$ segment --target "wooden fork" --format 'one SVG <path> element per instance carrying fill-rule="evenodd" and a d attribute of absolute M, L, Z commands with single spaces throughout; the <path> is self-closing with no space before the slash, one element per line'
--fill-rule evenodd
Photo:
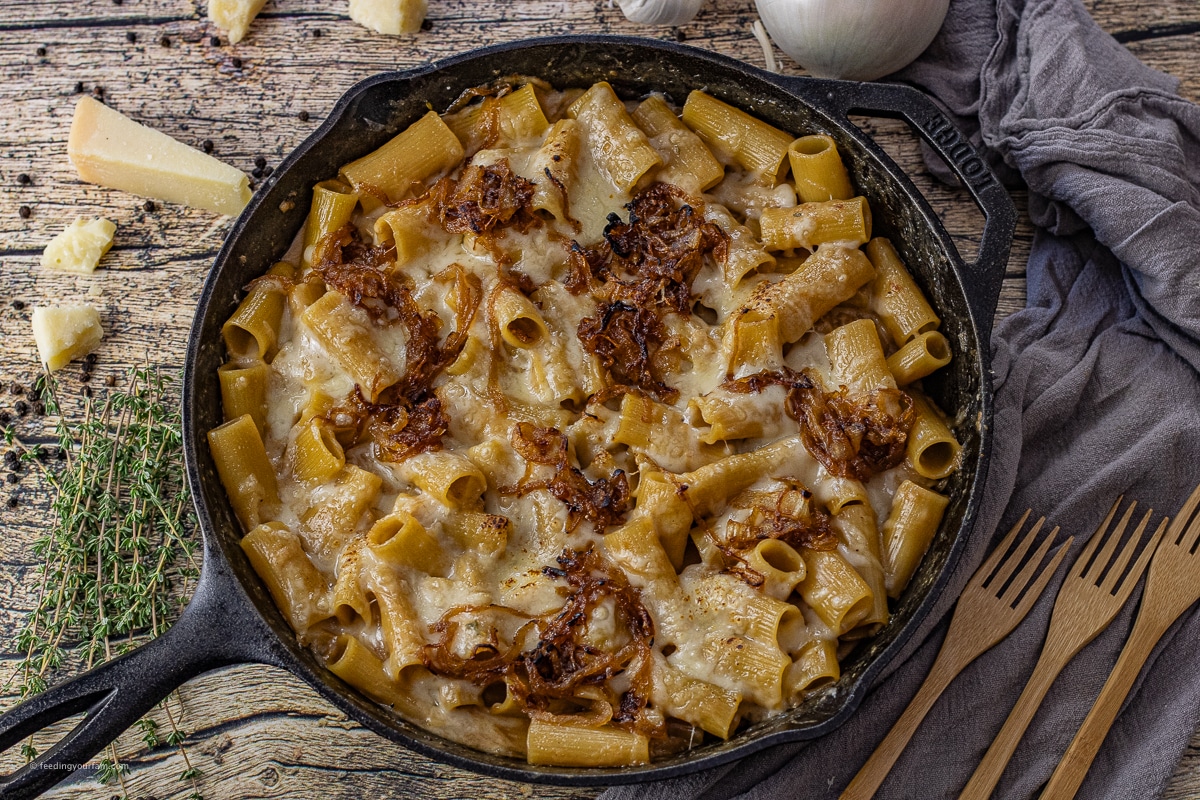
<path fill-rule="evenodd" d="M 960 796 L 960 800 L 985 800 L 990 797 L 1019 742 L 1055 678 L 1072 658 L 1106 628 L 1122 607 L 1140 578 L 1167 524 L 1167 519 L 1163 520 L 1127 574 L 1126 568 L 1144 533 L 1153 512 L 1149 510 L 1114 560 L 1113 555 L 1137 504 L 1132 502 L 1114 530 L 1108 529 L 1122 501 L 1119 497 L 1102 524 L 1073 565 L 1057 596 L 1045 642 L 1037 664 L 1014 708 Z M 1092 558 L 1102 540 L 1105 545 L 1096 557 Z"/>
<path fill-rule="evenodd" d="M 1200 553 L 1195 552 L 1200 538 L 1200 514 L 1191 519 L 1200 504 L 1200 486 L 1196 487 L 1177 516 L 1151 561 L 1137 620 L 1109 678 L 1088 715 L 1043 791 L 1042 800 L 1070 800 L 1074 797 L 1132 685 L 1157 642 L 1178 617 L 1200 598 Z"/>
<path fill-rule="evenodd" d="M 1020 564 L 1042 527 L 1045 518 L 1039 518 L 1009 556 L 1004 558 L 1031 513 L 1027 511 L 972 577 L 958 600 L 947 634 L 930 672 L 907 708 L 875 751 L 841 795 L 840 800 L 867 800 L 873 796 L 935 701 L 954 678 L 975 659 L 1007 636 L 1026 615 L 1059 565 L 1071 543 L 1070 537 L 1044 569 L 1037 571 L 1058 531 L 1055 527 L 1011 582 L 1009 578 Z"/>

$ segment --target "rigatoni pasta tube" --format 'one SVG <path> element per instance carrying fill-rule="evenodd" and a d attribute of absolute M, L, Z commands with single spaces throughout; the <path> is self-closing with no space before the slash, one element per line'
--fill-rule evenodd
<path fill-rule="evenodd" d="M 297 633 L 303 633 L 314 624 L 332 616 L 329 600 L 327 583 L 303 551 L 298 537 L 281 522 L 268 522 L 253 528 L 241 541 L 241 546 L 258 575 L 263 579 L 272 598 Z"/>
<path fill-rule="evenodd" d="M 668 714 L 674 716 L 722 739 L 728 739 L 736 721 L 741 700 L 740 693 L 724 689 L 712 683 L 690 676 L 672 665 L 661 655 L 656 654 L 653 663 L 653 686 L 651 700 Z"/>
<path fill-rule="evenodd" d="M 221 390 L 223 413 L 226 421 L 232 420 L 249 413 L 261 435 L 266 419 L 266 393 L 271 369 L 262 361 L 258 361 L 248 366 L 240 366 L 232 361 L 224 364 L 217 370 Z"/>
<path fill-rule="evenodd" d="M 903 386 L 925 377 L 949 363 L 952 357 L 949 345 L 945 337 L 939 331 L 927 331 L 916 336 L 887 359 L 887 365 L 894 378 L 897 385 Z"/>
<path fill-rule="evenodd" d="M 575 177 L 579 145 L 579 130 L 577 121 L 567 118 L 554 123 L 530 164 L 535 186 L 531 205 L 534 210 L 545 213 L 560 221 L 568 221 L 570 217 L 569 208 L 569 191 Z"/>
<path fill-rule="evenodd" d="M 321 502 L 313 506 L 300 516 L 304 525 L 301 530 L 311 551 L 326 557 L 339 551 L 354 535 L 360 522 L 380 493 L 382 479 L 376 474 L 348 463 L 336 474 L 329 493 L 322 497 Z"/>
<path fill-rule="evenodd" d="M 299 425 L 293 447 L 294 474 L 300 481 L 316 481 L 323 482 L 329 480 L 345 466 L 345 456 L 344 451 L 328 424 L 320 418 L 314 417 Z"/>
<path fill-rule="evenodd" d="M 882 237 L 876 237 L 866 244 L 865 251 L 876 270 L 872 298 L 872 308 L 878 315 L 889 333 L 898 345 L 902 345 L 917 334 L 937 328 L 940 321 L 900 258 L 890 240 Z"/>
<path fill-rule="evenodd" d="M 821 551 L 805 549 L 803 553 L 807 566 L 807 573 L 797 590 L 802 598 L 831 630 L 839 636 L 853 629 L 873 611 L 874 601 L 870 588 L 856 570 L 836 551 Z"/>
<path fill-rule="evenodd" d="M 824 345 L 833 375 L 840 384 L 848 387 L 852 395 L 867 394 L 878 389 L 896 389 L 896 383 L 885 358 L 875 323 L 869 319 L 861 319 L 836 328 L 824 337 Z"/>
<path fill-rule="evenodd" d="M 658 179 L 670 183 L 678 184 L 682 176 L 693 176 L 699 191 L 707 190 L 724 178 L 724 168 L 700 138 L 679 119 L 659 94 L 652 94 L 635 109 L 632 116 L 637 125 L 651 138 L 651 143 L 665 157 L 666 165 L 659 174 Z"/>
<path fill-rule="evenodd" d="M 333 588 L 333 612 L 341 625 L 351 625 L 357 618 L 369 623 L 371 619 L 370 602 L 367 598 L 361 574 L 361 540 L 357 540 L 342 550 L 337 559 L 335 580 Z"/>
<path fill-rule="evenodd" d="M 402 199 L 428 179 L 450 169 L 461 161 L 464 155 L 463 146 L 434 110 L 429 112 L 381 147 L 342 168 L 342 174 L 359 193 L 380 193 L 393 202 Z"/>
<path fill-rule="evenodd" d="M 855 197 L 848 200 L 804 203 L 793 208 L 763 208 L 759 221 L 763 245 L 769 252 L 799 248 L 811 250 L 822 244 L 836 242 L 848 247 L 859 247 L 870 239 L 872 220 L 869 205 L 864 197 Z"/>
<path fill-rule="evenodd" d="M 850 199 L 854 194 L 847 172 L 833 139 L 825 135 L 809 135 L 797 139 L 789 145 L 788 155 L 799 200 L 803 203 Z"/>
<path fill-rule="evenodd" d="M 523 294 L 514 288 L 500 286 L 493 296 L 490 307 L 496 328 L 505 343 L 510 346 L 522 349 L 532 348 L 549 337 L 549 332 L 540 310 Z"/>
<path fill-rule="evenodd" d="M 746 566 L 763 577 L 762 592 L 778 600 L 785 600 L 806 575 L 806 565 L 799 553 L 787 543 L 777 539 L 765 539 L 758 542 L 750 552 L 746 554 Z"/>
<path fill-rule="evenodd" d="M 382 391 L 400 379 L 401 371 L 376 344 L 371 333 L 371 322 L 366 313 L 353 307 L 346 298 L 337 292 L 327 292 L 304 311 L 301 319 L 330 355 L 337 359 L 354 380 L 369 401 L 374 402 Z"/>
<path fill-rule="evenodd" d="M 785 693 L 793 700 L 800 698 L 805 694 L 837 681 L 840 677 L 840 667 L 837 657 L 837 640 L 814 640 L 804 645 L 794 656 L 792 663 L 785 672 L 783 681 Z"/>
<path fill-rule="evenodd" d="M 897 598 L 908 584 L 925 554 L 937 531 L 950 498 L 906 480 L 898 488 L 894 496 L 891 510 L 883 528 L 884 566 L 888 595 Z"/>
<path fill-rule="evenodd" d="M 464 508 L 476 503 L 487 487 L 486 479 L 480 469 L 467 457 L 447 451 L 434 451 L 417 454 L 403 462 L 401 471 L 405 478 L 449 508 Z"/>
<path fill-rule="evenodd" d="M 245 414 L 208 432 L 210 450 L 219 476 L 243 529 L 249 531 L 267 519 L 278 510 L 279 502 L 277 483 L 274 468 L 267 455 L 259 431 L 250 414 Z"/>
<path fill-rule="evenodd" d="M 661 163 L 661 159 L 649 142 L 645 134 L 636 126 L 623 105 L 607 82 L 601 82 L 594 85 L 568 108 L 567 114 L 580 122 L 585 132 L 585 140 L 593 158 L 600 170 L 614 187 L 621 191 L 630 191 L 645 173 Z"/>
<path fill-rule="evenodd" d="M 814 322 L 837 305 L 851 297 L 874 276 L 874 269 L 860 250 L 823 246 L 805 261 L 798 269 L 777 282 L 760 284 L 746 304 L 731 316 L 730 323 L 736 326 L 749 325 L 759 321 L 774 318 L 778 321 L 780 343 L 793 343 L 811 328 Z"/>
<path fill-rule="evenodd" d="M 908 437 L 906 449 L 908 462 L 920 476 L 936 480 L 947 477 L 958 468 L 961 446 L 938 412 L 931 403 L 918 393 L 909 390 L 916 416 Z"/>
<path fill-rule="evenodd" d="M 267 278 L 254 283 L 246 296 L 233 314 L 222 326 L 222 334 L 229 354 L 235 358 L 259 358 L 269 364 L 278 350 L 278 338 L 283 313 L 287 300 L 287 291 Z"/>
<path fill-rule="evenodd" d="M 440 541 L 429 533 L 413 515 L 406 511 L 396 511 L 376 521 L 368 532 L 367 541 L 371 552 L 385 563 L 412 568 L 430 575 L 441 575 L 446 567 L 446 556 Z"/>
<path fill-rule="evenodd" d="M 772 185 L 780 177 L 789 146 L 795 137 L 697 89 L 689 94 L 682 111 L 682 121 L 698 135 L 710 148 L 729 157 L 749 172 L 760 175 Z"/>
<path fill-rule="evenodd" d="M 744 490 L 760 478 L 768 475 L 797 448 L 803 448 L 799 436 L 792 436 L 750 452 L 732 455 L 688 473 L 677 476 L 677 482 L 698 515 L 711 513 L 724 504 L 728 498 Z"/>
<path fill-rule="evenodd" d="M 425 642 L 418 627 L 417 617 L 408 594 L 408 585 L 391 566 L 375 561 L 367 570 L 367 586 L 379 606 L 380 626 L 387 656 L 383 664 L 385 673 L 394 681 L 399 681 L 405 669 L 423 665 L 421 654 Z"/>
<path fill-rule="evenodd" d="M 534 719 L 530 722 L 527 741 L 527 760 L 532 765 L 611 767 L 649 763 L 649 743 L 646 736 L 608 726 L 592 728 L 555 724 Z"/>
<path fill-rule="evenodd" d="M 309 248 L 314 246 L 325 236 L 339 230 L 349 222 L 358 203 L 358 194 L 341 181 L 332 180 L 321 182 L 314 186 L 312 204 L 304 232 L 304 262 L 306 267 L 311 261 Z"/>

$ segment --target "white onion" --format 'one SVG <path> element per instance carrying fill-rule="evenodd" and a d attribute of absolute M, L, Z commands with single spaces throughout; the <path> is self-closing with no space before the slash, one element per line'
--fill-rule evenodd
<path fill-rule="evenodd" d="M 894 72 L 909 64 L 926 49 L 942 26 L 950 0 L 756 0 L 760 16 L 773 41 L 814 76 L 859 80 L 872 80 Z"/>
<path fill-rule="evenodd" d="M 668 26 L 678 26 L 690 22 L 698 12 L 703 0 L 617 0 L 619 6 L 628 20 L 637 23 Z"/>

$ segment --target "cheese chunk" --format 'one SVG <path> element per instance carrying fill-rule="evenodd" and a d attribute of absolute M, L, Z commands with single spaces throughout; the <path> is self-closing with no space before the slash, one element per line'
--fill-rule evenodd
<path fill-rule="evenodd" d="M 78 218 L 48 244 L 42 254 L 41 265 L 45 269 L 87 274 L 94 272 L 99 261 L 111 246 L 116 227 L 115 223 L 103 218 L 88 220 Z"/>
<path fill-rule="evenodd" d="M 427 12 L 427 0 L 349 0 L 349 15 L 356 22 L 378 33 L 393 35 L 413 33 L 419 30 Z"/>
<path fill-rule="evenodd" d="M 141 125 L 86 95 L 77 102 L 68 143 L 69 157 L 83 180 L 112 188 L 226 214 L 238 214 L 251 198 L 248 177 L 238 170 L 159 132 Z"/>
<path fill-rule="evenodd" d="M 266 0 L 209 0 L 208 9 L 208 14 L 215 24 L 227 33 L 230 43 L 234 45 L 244 38 L 251 22 L 258 14 L 264 6 Z"/>
<path fill-rule="evenodd" d="M 83 356 L 95 349 L 103 335 L 99 312 L 93 306 L 79 305 L 61 307 L 35 308 L 32 315 L 32 328 L 41 361 L 51 371 L 58 370 L 72 360 Z"/>

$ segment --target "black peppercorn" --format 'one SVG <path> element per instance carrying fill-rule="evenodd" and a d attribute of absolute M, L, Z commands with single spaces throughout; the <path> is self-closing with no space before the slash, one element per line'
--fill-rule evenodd
<path fill-rule="evenodd" d="M 268 166 L 263 169 L 263 177 L 269 177 L 272 173 L 274 168 Z"/>
<path fill-rule="evenodd" d="M 29 206 L 25 205 L 21 205 L 18 210 L 18 213 L 21 219 L 27 219 L 31 217 L 32 212 Z"/>
<path fill-rule="evenodd" d="M 46 56 L 47 52 L 46 48 L 44 46 L 40 46 L 35 51 L 37 56 L 42 57 Z"/>
<path fill-rule="evenodd" d="M 104 88 L 101 86 L 95 86 L 92 91 L 92 94 L 98 99 L 103 99 L 105 92 Z"/>
<path fill-rule="evenodd" d="M 681 42 L 686 41 L 687 37 L 685 32 L 680 28 L 676 28 L 674 31 L 674 36 L 677 41 Z"/>
<path fill-rule="evenodd" d="M 215 36 L 211 36 L 209 42 L 211 46 L 215 47 L 220 46 L 221 42 L 219 37 L 214 35 Z"/>
<path fill-rule="evenodd" d="M 429 31 L 433 29 L 433 21 L 427 18 L 422 21 L 421 26 L 421 31 Z"/>
<path fill-rule="evenodd" d="M 21 384 L 13 382 L 10 387 L 10 393 L 14 395 L 22 395 L 25 391 L 24 387 Z"/>
<path fill-rule="evenodd" d="M 15 484 L 19 482 L 19 477 L 15 473 L 11 473 L 7 475 L 6 479 L 9 484 Z"/>
<path fill-rule="evenodd" d="M 15 451 L 9 450 L 4 453 L 4 460 L 7 466 L 11 468 L 19 461 Z"/>
<path fill-rule="evenodd" d="M 130 31 L 126 33 L 126 38 L 129 43 L 134 44 L 137 42 L 137 35 L 135 31 Z"/>
<path fill-rule="evenodd" d="M 261 178 L 263 175 L 263 168 L 255 167 L 251 172 L 252 176 L 256 178 Z"/>
<path fill-rule="evenodd" d="M 146 200 L 143 204 L 143 209 L 147 212 L 153 212 L 157 209 L 155 203 L 151 200 Z"/>
<path fill-rule="evenodd" d="M 93 395 L 91 388 L 85 385 L 82 388 L 81 394 L 82 392 L 83 397 L 87 398 L 91 398 Z"/>
<path fill-rule="evenodd" d="M 19 503 L 18 498 L 14 495 L 9 498 L 7 502 L 9 508 L 14 509 L 18 507 Z"/>
<path fill-rule="evenodd" d="M 255 166 L 260 168 L 265 167 L 267 163 L 266 158 L 260 155 L 255 158 Z"/>
<path fill-rule="evenodd" d="M 86 369 L 81 372 L 79 379 L 81 383 L 86 383 L 90 382 L 91 378 L 91 373 Z"/>
<path fill-rule="evenodd" d="M 24 309 L 26 306 L 25 302 L 21 300 L 15 300 L 11 302 L 12 308 L 19 311 Z"/>
<path fill-rule="evenodd" d="M 23 417 L 27 415 L 29 411 L 29 405 L 23 399 L 14 405 L 14 409 L 19 416 Z"/>
<path fill-rule="evenodd" d="M 171 46 L 171 41 L 169 37 L 165 34 L 160 37 L 159 42 L 162 47 L 167 48 Z"/>
<path fill-rule="evenodd" d="M 303 122 L 309 121 L 310 117 L 309 113 L 305 110 L 301 110 L 297 115 L 299 120 Z"/>
<path fill-rule="evenodd" d="M 231 63 L 233 68 L 238 70 L 242 69 L 243 63 L 241 59 L 237 57 L 231 58 Z"/>
<path fill-rule="evenodd" d="M 207 154 L 211 154 L 214 150 L 214 145 L 211 139 L 205 139 L 202 143 L 202 147 L 203 151 Z"/>
<path fill-rule="evenodd" d="M 323 31 L 319 28 L 315 28 L 312 32 L 313 38 L 319 38 L 323 35 Z"/>
<path fill-rule="evenodd" d="M 67 449 L 59 447 L 57 451 L 56 458 L 61 461 L 65 461 L 67 458 Z"/>
<path fill-rule="evenodd" d="M 82 81 L 77 81 L 74 87 L 74 93 L 78 94 L 84 92 L 84 86 Z"/>
<path fill-rule="evenodd" d="M 32 179 L 30 177 L 27 173 L 21 173 L 17 176 L 17 180 L 20 185 L 29 185 L 32 183 Z"/>
<path fill-rule="evenodd" d="M 0 424 L 4 425 L 8 425 L 12 420 L 11 414 L 6 411 L 0 411 Z"/>
<path fill-rule="evenodd" d="M 46 412 L 45 405 L 39 401 L 35 401 L 33 404 L 33 410 L 36 415 L 40 416 L 44 416 Z"/>

